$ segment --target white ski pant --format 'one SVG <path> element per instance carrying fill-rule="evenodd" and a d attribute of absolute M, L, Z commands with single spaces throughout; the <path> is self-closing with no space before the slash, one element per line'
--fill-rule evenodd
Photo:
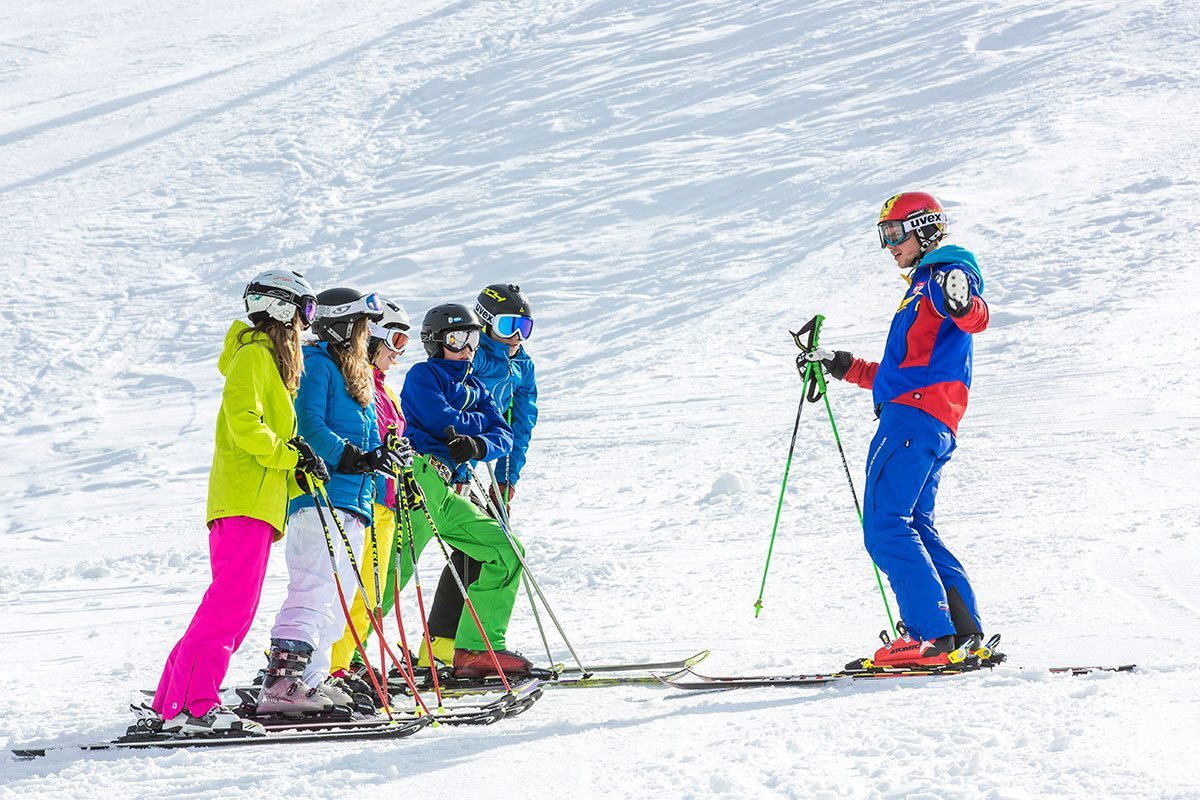
<path fill-rule="evenodd" d="M 271 634 L 272 639 L 289 639 L 307 642 L 313 646 L 313 655 L 302 680 L 310 686 L 318 686 L 328 676 L 333 645 L 341 638 L 346 627 L 346 620 L 339 599 L 325 536 L 317 510 L 313 506 L 299 509 L 287 519 L 285 558 L 289 573 L 287 596 L 276 618 Z M 337 560 L 337 568 L 347 605 L 351 604 L 358 591 L 356 577 L 344 544 L 328 509 L 323 509 Z M 366 527 L 357 515 L 337 510 L 337 515 L 354 550 L 356 559 L 361 559 Z"/>

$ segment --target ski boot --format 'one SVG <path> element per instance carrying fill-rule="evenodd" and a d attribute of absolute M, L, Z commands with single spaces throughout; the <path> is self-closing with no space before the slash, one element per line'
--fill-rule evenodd
<path fill-rule="evenodd" d="M 430 636 L 430 647 L 423 639 L 419 649 L 416 666 L 427 669 L 431 667 L 430 650 L 432 650 L 432 660 L 438 662 L 435 666 L 447 666 L 453 663 L 455 655 L 455 641 L 453 637 L 442 637 Z"/>
<path fill-rule="evenodd" d="M 334 704 L 316 687 L 309 687 L 301 678 L 311 657 L 312 647 L 306 643 L 293 640 L 273 640 L 269 656 L 270 660 L 256 706 L 256 713 L 261 715 L 274 714 L 307 714 L 330 711 Z"/>
<path fill-rule="evenodd" d="M 317 688 L 319 692 L 335 706 L 353 707 L 355 702 L 352 689 L 346 682 L 339 678 L 331 675 L 324 680 Z"/>
<path fill-rule="evenodd" d="M 900 636 L 896 639 L 891 639 L 886 630 L 879 633 L 883 646 L 870 658 L 858 659 L 847 664 L 844 670 L 853 672 L 892 669 L 937 669 L 964 664 L 973 659 L 976 666 L 979 660 L 974 656 L 974 648 L 978 647 L 978 636 L 972 635 L 960 646 L 954 633 L 930 640 L 922 640 L 918 637 L 914 638 L 901 622 L 897 626 Z"/>
<path fill-rule="evenodd" d="M 229 709 L 219 704 L 212 707 L 204 715 L 194 716 L 186 710 L 166 721 L 147 704 L 130 707 L 139 721 L 129 729 L 127 736 L 137 732 L 157 734 L 167 738 L 194 738 L 232 736 L 265 736 L 267 730 L 256 721 L 244 719 Z"/>
<path fill-rule="evenodd" d="M 489 651 L 458 648 L 454 651 L 453 664 L 453 677 L 457 679 L 474 678 L 497 677 L 496 665 Z M 531 676 L 533 667 L 532 663 L 517 652 L 508 650 L 495 650 L 496 659 L 507 677 L 525 678 Z"/>

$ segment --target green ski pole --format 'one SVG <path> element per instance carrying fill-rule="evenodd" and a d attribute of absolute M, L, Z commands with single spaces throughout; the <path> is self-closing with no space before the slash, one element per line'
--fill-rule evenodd
<path fill-rule="evenodd" d="M 819 367 L 814 370 L 814 362 L 806 361 L 803 354 L 797 358 L 797 366 L 802 375 L 802 391 L 792 435 L 775 516 L 761 582 L 759 595 L 755 603 L 755 618 L 761 613 L 766 581 L 772 556 L 796 442 L 800 420 L 806 396 L 817 386 L 813 379 L 813 373 L 820 375 Z M 791 332 L 795 343 L 802 351 L 809 351 L 817 346 L 821 327 L 825 317 L 817 315 L 797 332 Z M 809 334 L 807 343 L 802 343 L 801 338 L 806 332 Z"/>
<path fill-rule="evenodd" d="M 860 529 L 863 525 L 863 514 L 836 424 L 826 389 L 826 382 L 822 371 L 819 367 L 815 370 L 817 384 L 824 399 L 824 403 L 853 499 L 859 523 Z M 891 630 L 894 636 L 898 635 L 894 619 L 883 583 L 879 567 L 872 562 L 875 576 L 883 601 Z M 813 364 L 818 362 L 808 362 Z"/>

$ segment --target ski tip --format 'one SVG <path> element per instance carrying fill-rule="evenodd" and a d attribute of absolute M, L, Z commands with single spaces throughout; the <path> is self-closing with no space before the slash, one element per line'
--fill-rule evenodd
<path fill-rule="evenodd" d="M 47 753 L 47 749 L 43 748 L 25 748 L 23 749 L 12 749 L 10 752 L 15 760 L 23 761 L 32 760 L 38 758 L 45 757 Z"/>
<path fill-rule="evenodd" d="M 1076 666 L 1068 666 L 1050 667 L 1049 670 L 1052 674 L 1062 674 L 1083 675 L 1098 672 L 1130 672 L 1134 671 L 1137 665 L 1132 664 L 1126 664 L 1107 666 L 1092 665 Z"/>
<path fill-rule="evenodd" d="M 689 668 L 698 664 L 707 659 L 711 654 L 711 650 L 706 649 L 697 653 L 685 660 L 684 665 L 685 668 Z"/>

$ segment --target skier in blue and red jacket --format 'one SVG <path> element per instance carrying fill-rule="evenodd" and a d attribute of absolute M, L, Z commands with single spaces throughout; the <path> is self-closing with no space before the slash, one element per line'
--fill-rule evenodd
<path fill-rule="evenodd" d="M 988 327 L 989 309 L 982 296 L 984 281 L 972 253 L 956 245 L 940 245 L 948 227 L 945 211 L 933 195 L 910 191 L 888 198 L 877 222 L 880 241 L 907 275 L 908 287 L 891 325 L 881 363 L 868 362 L 843 351 L 814 350 L 807 358 L 821 362 L 832 376 L 872 390 L 880 424 L 869 451 L 863 509 L 864 543 L 873 560 L 888 577 L 903 618 L 902 636 L 881 647 L 872 658 L 851 663 L 851 667 L 933 666 L 959 662 L 977 647 L 983 633 L 975 595 L 963 566 L 942 541 L 934 525 L 937 491 L 943 468 L 955 450 L 958 425 L 966 409 L 972 376 L 973 336 Z"/>

